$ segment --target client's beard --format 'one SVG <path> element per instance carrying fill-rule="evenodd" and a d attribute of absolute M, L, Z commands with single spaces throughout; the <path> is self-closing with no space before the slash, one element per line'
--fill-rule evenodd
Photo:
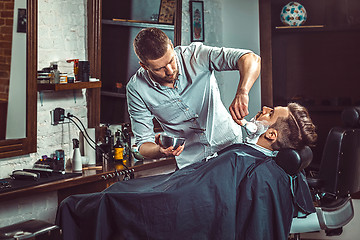
<path fill-rule="evenodd" d="M 250 122 L 254 123 L 257 127 L 256 132 L 253 133 L 248 135 L 245 139 L 245 141 L 246 143 L 255 144 L 257 143 L 260 136 L 266 132 L 269 127 L 270 126 L 266 125 L 261 121 L 255 120 L 255 117 L 254 117 L 248 122 Z"/>

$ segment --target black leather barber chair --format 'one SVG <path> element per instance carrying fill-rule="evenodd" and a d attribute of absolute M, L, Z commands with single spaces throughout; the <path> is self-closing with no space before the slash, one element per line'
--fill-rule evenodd
<path fill-rule="evenodd" d="M 331 129 L 327 137 L 323 152 L 319 171 L 312 177 L 307 178 L 308 183 L 313 195 L 316 208 L 316 212 L 306 216 L 294 218 L 292 224 L 290 232 L 295 239 L 300 239 L 300 233 L 320 231 L 324 229 L 327 235 L 340 235 L 342 232 L 342 227 L 349 223 L 354 215 L 354 211 L 351 196 L 352 194 L 360 191 L 360 107 L 351 107 L 343 111 L 341 116 L 344 127 L 335 127 Z M 310 160 L 306 159 L 298 164 L 299 170 L 304 169 Z"/>

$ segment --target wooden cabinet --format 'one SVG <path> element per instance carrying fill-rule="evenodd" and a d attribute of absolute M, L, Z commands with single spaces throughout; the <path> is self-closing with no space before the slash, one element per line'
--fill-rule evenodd
<path fill-rule="evenodd" d="M 133 51 L 132 42 L 138 32 L 143 28 L 150 27 L 154 27 L 162 29 L 169 37 L 175 45 L 180 44 L 181 20 L 181 0 L 170 1 L 158 0 L 123 0 L 125 1 L 111 0 L 104 1 L 98 0 L 92 0 L 93 4 L 90 4 L 90 10 L 95 9 L 95 13 L 90 22 L 98 24 L 97 30 L 100 34 L 93 34 L 95 46 L 100 50 L 94 60 L 98 63 L 98 69 L 102 85 L 101 91 L 100 122 L 110 124 L 117 124 L 129 122 L 125 91 L 126 85 L 130 78 L 140 66 L 137 58 Z M 173 2 L 174 12 L 174 21 L 171 23 L 159 23 L 158 18 L 162 4 Z"/>
<path fill-rule="evenodd" d="M 101 92 L 101 116 L 100 120 L 102 123 L 117 124 L 124 123 L 129 121 L 125 91 L 127 82 L 140 66 L 139 61 L 133 50 L 132 41 L 140 30 L 147 27 L 155 27 L 164 31 L 173 42 L 174 32 L 174 26 L 172 25 L 146 23 L 144 22 L 134 22 L 114 20 L 102 19 L 102 45 L 101 68 L 101 78 L 104 83 Z"/>
<path fill-rule="evenodd" d="M 302 0 L 296 1 L 304 6 L 308 14 L 308 18 L 303 27 L 284 27 L 280 20 L 281 8 L 289 2 L 285 0 L 259 0 L 260 16 L 260 27 L 262 66 L 262 104 L 267 105 L 283 105 L 291 101 L 296 101 L 308 107 L 311 116 L 318 129 L 319 140 L 317 146 L 314 150 L 314 162 L 319 164 L 324 143 L 328 132 L 332 127 L 341 125 L 341 111 L 345 108 L 352 105 L 360 105 L 360 96 L 359 92 L 360 84 L 359 78 L 360 48 L 358 44 L 360 40 L 360 2 L 356 0 L 320 0 L 316 1 L 308 0 Z"/>

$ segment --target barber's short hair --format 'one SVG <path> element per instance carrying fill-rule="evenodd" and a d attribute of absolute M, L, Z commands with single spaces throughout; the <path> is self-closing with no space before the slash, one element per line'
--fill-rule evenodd
<path fill-rule="evenodd" d="M 283 117 L 278 119 L 271 127 L 279 131 L 279 136 L 277 140 L 272 144 L 273 149 L 278 150 L 285 148 L 302 149 L 305 145 L 312 147 L 316 145 L 317 137 L 316 128 L 312 121 L 306 108 L 297 103 L 289 103 L 287 106 L 289 110 L 289 116 L 286 118 Z"/>
<path fill-rule="evenodd" d="M 140 31 L 135 38 L 133 42 L 134 51 L 142 63 L 146 64 L 148 60 L 153 60 L 158 59 L 165 55 L 168 49 L 168 45 L 172 43 L 171 42 L 167 35 L 164 32 L 157 28 L 145 28 Z"/>

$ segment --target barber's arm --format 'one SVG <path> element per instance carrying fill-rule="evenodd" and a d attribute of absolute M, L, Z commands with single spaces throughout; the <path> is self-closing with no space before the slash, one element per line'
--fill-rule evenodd
<path fill-rule="evenodd" d="M 157 159 L 163 157 L 172 155 L 177 157 L 181 153 L 185 146 L 180 146 L 175 150 L 171 147 L 165 149 L 160 146 L 160 134 L 155 135 L 154 130 L 153 118 L 154 118 L 153 114 L 149 111 L 142 99 L 136 90 L 136 87 L 129 85 L 127 87 L 127 98 L 129 113 L 131 121 L 132 131 L 135 137 L 135 144 L 139 146 L 139 153 L 144 157 L 150 159 Z"/>
<path fill-rule="evenodd" d="M 258 77 L 260 73 L 260 66 L 261 60 L 259 56 L 253 53 L 247 53 L 241 57 L 238 61 L 238 65 L 240 76 L 240 81 L 238 86 L 236 95 L 232 103 L 229 108 L 230 113 L 234 121 L 240 125 L 243 118 L 249 114 L 248 109 L 249 98 L 248 93 L 249 95 L 250 90 Z"/>
<path fill-rule="evenodd" d="M 152 159 L 156 159 L 167 156 L 179 156 L 183 150 L 184 149 L 184 145 L 178 147 L 177 149 L 173 150 L 173 147 L 165 148 L 161 147 L 159 140 L 161 134 L 157 134 L 155 137 L 155 143 L 153 142 L 146 142 L 141 145 L 139 149 L 140 154 L 146 158 Z"/>

